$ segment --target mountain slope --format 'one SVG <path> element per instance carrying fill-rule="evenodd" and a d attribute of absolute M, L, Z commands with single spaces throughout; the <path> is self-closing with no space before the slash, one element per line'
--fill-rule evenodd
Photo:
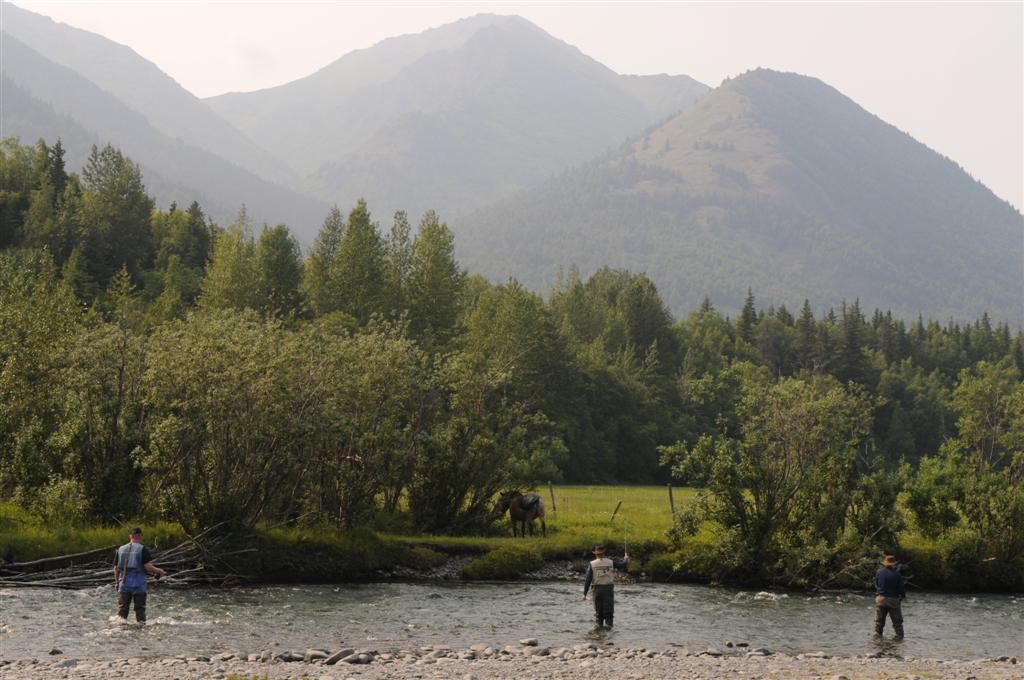
<path fill-rule="evenodd" d="M 1020 324 L 1024 318 L 1024 223 L 1020 214 L 953 163 L 863 109 L 828 85 L 809 77 L 758 69 L 723 84 L 693 107 L 605 157 L 557 177 L 546 185 L 491 206 L 456 224 L 461 257 L 470 268 L 496 278 L 514 275 L 535 288 L 551 286 L 558 268 L 576 263 L 584 274 L 606 264 L 648 272 L 677 312 L 695 307 L 706 294 L 727 313 L 737 312 L 750 285 L 763 301 L 797 305 L 806 297 L 822 305 L 859 297 L 865 307 L 891 308 L 902 315 L 977 318 L 983 310 Z"/>
<path fill-rule="evenodd" d="M 345 204 L 363 195 L 378 212 L 407 207 L 413 213 L 432 207 L 447 215 L 458 214 L 540 181 L 613 145 L 646 126 L 694 103 L 708 88 L 685 76 L 640 77 L 619 75 L 519 17 L 477 15 L 424 33 L 388 39 L 368 49 L 353 52 L 306 78 L 276 88 L 250 93 L 233 93 L 207 100 L 217 112 L 310 178 L 308 186 L 322 196 Z"/>
<path fill-rule="evenodd" d="M 70 68 L 112 95 L 126 106 L 144 116 L 155 129 L 171 138 L 217 155 L 262 177 L 276 181 L 293 180 L 282 163 L 212 111 L 209 106 L 183 88 L 154 64 L 141 57 L 130 48 L 93 33 L 72 27 L 4 2 L 0 8 L 3 30 L 52 62 Z"/>
<path fill-rule="evenodd" d="M 327 211 L 326 205 L 264 180 L 208 152 L 185 144 L 179 139 L 172 139 L 153 128 L 145 117 L 73 70 L 53 63 L 5 32 L 0 32 L 0 56 L 3 66 L 3 94 L 0 115 L 4 136 L 20 136 L 25 144 L 43 136 L 51 143 L 60 137 L 67 151 L 69 166 L 75 168 L 85 159 L 91 144 L 113 143 L 142 167 L 147 185 L 163 206 L 174 200 L 184 204 L 196 199 L 209 214 L 223 223 L 231 219 L 244 202 L 254 217 L 272 222 L 284 221 L 310 239 Z"/>

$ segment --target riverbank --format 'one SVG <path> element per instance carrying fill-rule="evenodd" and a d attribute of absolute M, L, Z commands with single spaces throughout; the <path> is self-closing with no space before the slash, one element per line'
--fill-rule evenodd
<path fill-rule="evenodd" d="M 66 658 L 59 654 L 43 660 L 32 659 L 7 662 L 0 668 L 0 677 L 30 680 L 48 680 L 52 678 L 95 679 L 130 677 L 136 680 L 226 680 L 259 679 L 278 680 L 308 678 L 312 680 L 435 678 L 548 678 L 582 679 L 599 678 L 688 678 L 694 680 L 721 678 L 823 678 L 855 680 L 906 679 L 1007 680 L 1020 678 L 1023 670 L 1016 657 L 964 660 L 891 657 L 878 652 L 859 657 L 829 657 L 819 652 L 792 656 L 763 649 L 749 650 L 619 648 L 611 644 L 592 643 L 553 648 L 531 638 L 497 649 L 483 643 L 459 650 L 438 646 L 383 652 L 370 648 L 320 649 L 225 653 L 214 657 L 128 658 L 95 661 Z"/>
<path fill-rule="evenodd" d="M 407 512 L 378 516 L 365 526 L 349 530 L 327 525 L 263 526 L 226 536 L 225 546 L 245 552 L 230 560 L 228 571 L 238 575 L 231 583 L 352 583 L 397 580 L 468 580 L 501 581 L 570 578 L 584 569 L 594 543 L 604 543 L 616 556 L 628 549 L 633 558 L 630 573 L 634 578 L 667 583 L 705 583 L 751 587 L 789 587 L 796 591 L 812 589 L 819 582 L 781 577 L 759 584 L 736 578 L 722 562 L 716 528 L 707 525 L 696 535 L 674 544 L 665 532 L 672 525 L 672 509 L 666 487 L 559 486 L 543 495 L 548 506 L 547 535 L 513 539 L 503 523 L 490 535 L 449 536 L 416 534 Z M 901 547 L 897 551 L 914 591 L 989 592 L 1021 592 L 1024 588 L 1024 569 L 973 554 L 952 540 L 932 540 L 908 528 L 900 536 Z M 35 517 L 12 503 L 0 503 L 0 564 L 29 561 L 98 549 L 116 545 L 124 541 L 125 527 L 61 524 Z M 829 590 L 862 590 L 868 586 L 875 567 L 875 555 L 861 556 L 863 568 L 838 570 L 827 580 Z M 173 546 L 187 538 L 179 526 L 166 522 L 133 522 L 145 527 L 145 542 L 156 550 Z M 695 489 L 674 489 L 674 502 L 680 507 L 694 499 Z"/>

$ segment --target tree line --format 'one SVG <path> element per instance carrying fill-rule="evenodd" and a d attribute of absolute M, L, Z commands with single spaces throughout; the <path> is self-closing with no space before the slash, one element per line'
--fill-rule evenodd
<path fill-rule="evenodd" d="M 738 569 L 755 571 L 796 554 L 834 556 L 840 545 L 892 545 L 903 528 L 899 501 L 928 536 L 951 536 L 1010 561 L 1024 557 L 1024 334 L 983 316 L 973 323 L 903 320 L 881 310 L 865 315 L 855 301 L 817 315 L 807 300 L 795 315 L 784 306 L 759 309 L 751 291 L 739 317 L 724 317 L 707 301 L 683 320 L 674 320 L 647 276 L 604 268 L 585 278 L 566 271 L 546 299 L 511 280 L 497 285 L 466 272 L 456 261 L 453 234 L 434 212 L 424 214 L 415 229 L 402 211 L 384 229 L 361 201 L 346 214 L 333 208 L 306 256 L 286 225 L 255 227 L 243 207 L 232 225 L 214 225 L 197 205 L 156 209 L 137 166 L 111 146 L 94 149 L 80 175 L 65 170 L 60 142 L 29 147 L 5 139 L 0 159 L 0 493 L 51 519 L 116 521 L 146 513 L 176 519 L 190 529 L 225 521 L 248 527 L 261 520 L 328 521 L 351 527 L 406 507 L 418 530 L 477 531 L 494 521 L 493 497 L 501 489 L 546 481 L 646 483 L 676 479 L 706 489 L 675 529 L 680 542 L 710 519 L 727 528 Z"/>

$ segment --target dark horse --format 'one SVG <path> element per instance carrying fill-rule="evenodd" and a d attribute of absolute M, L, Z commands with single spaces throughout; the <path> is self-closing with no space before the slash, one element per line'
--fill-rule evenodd
<path fill-rule="evenodd" d="M 546 524 L 544 519 L 545 513 L 543 501 L 539 495 L 534 493 L 523 494 L 517 490 L 504 492 L 500 497 L 498 508 L 503 513 L 509 511 L 514 536 L 519 535 L 525 537 L 528 527 L 530 535 L 534 536 L 534 522 L 536 518 L 540 520 L 542 535 L 546 537 Z M 521 527 L 521 533 L 517 533 L 517 528 Z"/>

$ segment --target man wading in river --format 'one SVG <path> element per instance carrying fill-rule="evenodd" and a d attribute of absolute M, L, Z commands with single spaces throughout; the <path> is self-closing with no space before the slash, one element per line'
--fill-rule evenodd
<path fill-rule="evenodd" d="M 881 636 L 883 632 L 887 614 L 891 619 L 896 638 L 902 638 L 904 634 L 901 606 L 902 601 L 905 597 L 905 580 L 897 569 L 897 562 L 894 556 L 886 555 L 875 575 L 876 592 L 875 603 L 875 634 Z"/>
<path fill-rule="evenodd" d="M 114 564 L 115 587 L 118 594 L 118 615 L 122 620 L 127 620 L 131 604 L 134 600 L 136 621 L 141 624 L 146 622 L 147 572 L 163 576 L 167 573 L 162 569 L 153 565 L 150 551 L 142 543 L 142 530 L 136 526 L 129 533 L 130 542 L 120 547 L 117 552 Z"/>
<path fill-rule="evenodd" d="M 604 547 L 599 545 L 594 547 L 593 552 L 595 559 L 588 564 L 585 577 L 583 599 L 585 600 L 592 584 L 594 592 L 593 601 L 597 626 L 605 625 L 609 628 L 613 627 L 614 607 L 614 570 L 624 571 L 628 566 L 629 560 L 629 553 L 625 553 L 623 560 L 616 560 L 604 557 Z"/>

